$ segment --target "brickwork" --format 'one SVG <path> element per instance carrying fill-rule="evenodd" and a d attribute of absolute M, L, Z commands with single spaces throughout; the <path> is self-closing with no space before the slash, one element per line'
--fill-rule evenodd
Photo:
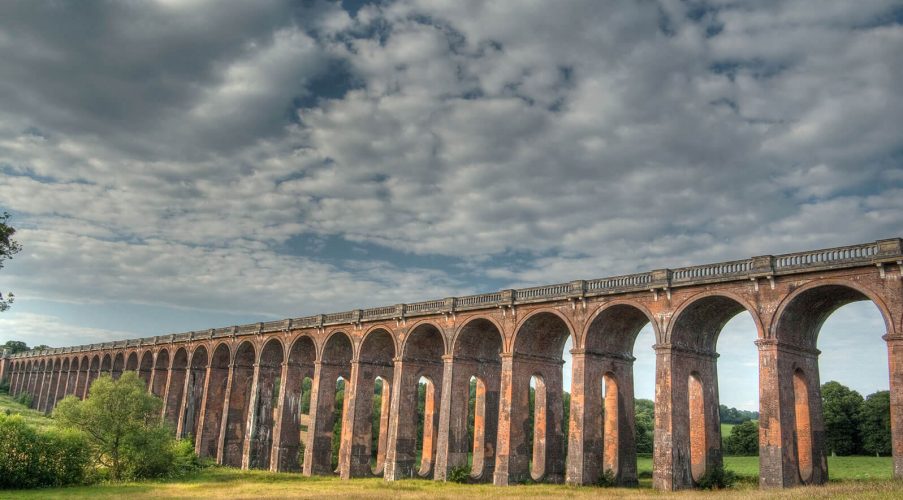
<path fill-rule="evenodd" d="M 638 330 L 651 323 L 656 339 L 656 378 L 653 485 L 662 490 L 689 488 L 707 471 L 721 463 L 716 341 L 724 324 L 737 314 L 749 315 L 756 325 L 759 356 L 760 419 L 760 483 L 763 488 L 825 483 L 828 478 L 823 419 L 819 389 L 817 337 L 822 322 L 836 308 L 859 299 L 873 302 L 885 319 L 884 337 L 888 351 L 895 478 L 903 478 L 903 254 L 899 238 L 848 247 L 530 288 L 173 335 L 0 357 L 0 375 L 10 382 L 12 394 L 33 394 L 35 407 L 48 412 L 66 394 L 84 397 L 97 376 L 136 370 L 152 392 L 164 398 L 163 416 L 180 436 L 194 436 L 198 453 L 233 466 L 352 477 L 380 475 L 391 481 L 415 476 L 446 480 L 451 469 L 467 465 L 468 454 L 474 452 L 470 481 L 503 485 L 528 480 L 590 484 L 609 470 L 620 485 L 637 483 L 633 398 L 633 346 Z M 562 346 L 572 340 L 572 393 L 567 438 L 562 430 Z M 338 457 L 332 457 L 337 378 L 346 380 Z M 374 389 L 377 378 L 385 380 L 376 450 L 371 443 Z M 417 437 L 418 382 L 428 380 L 424 434 Z M 304 378 L 311 378 L 309 414 L 301 415 L 299 406 Z M 535 421 L 529 428 L 529 380 L 536 380 Z M 472 416 L 468 404 L 472 379 L 477 389 Z M 532 432 L 535 444 L 529 449 L 526 437 Z M 473 436 L 468 433 L 468 418 L 474 421 Z"/>

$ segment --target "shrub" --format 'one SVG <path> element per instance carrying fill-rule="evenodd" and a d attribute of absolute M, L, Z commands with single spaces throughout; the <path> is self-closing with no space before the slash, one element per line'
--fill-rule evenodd
<path fill-rule="evenodd" d="M 751 421 L 747 421 L 736 425 L 732 428 L 730 434 L 725 441 L 725 451 L 727 455 L 744 456 L 751 456 L 758 455 L 759 447 L 759 427 L 757 422 Z"/>
<path fill-rule="evenodd" d="M 83 434 L 72 431 L 53 431 L 41 432 L 26 423 L 22 416 L 0 416 L 0 488 L 29 488 L 81 484 L 87 482 L 90 460 L 89 448 Z"/>
<path fill-rule="evenodd" d="M 469 469 L 465 466 L 458 466 L 452 468 L 449 472 L 448 477 L 448 481 L 458 483 L 466 483 L 470 478 L 470 473 Z"/>
<path fill-rule="evenodd" d="M 83 431 L 88 437 L 95 463 L 106 470 L 111 480 L 169 477 L 181 473 L 180 466 L 189 465 L 194 468 L 197 460 L 190 445 L 182 445 L 174 439 L 161 420 L 162 400 L 147 392 L 144 383 L 134 371 L 128 371 L 116 381 L 106 375 L 99 377 L 90 388 L 88 398 L 83 401 L 70 395 L 58 403 L 53 414 L 59 425 Z"/>
<path fill-rule="evenodd" d="M 27 407 L 31 406 L 33 402 L 33 396 L 28 393 L 22 393 L 16 398 L 16 402 L 23 405 Z"/>
<path fill-rule="evenodd" d="M 728 488 L 734 485 L 737 479 L 735 474 L 733 472 L 725 470 L 722 465 L 710 468 L 697 482 L 697 486 L 701 489 L 706 489 L 711 490 Z"/>
<path fill-rule="evenodd" d="M 9 394 L 10 388 L 10 384 L 8 380 L 3 380 L 1 381 L 0 382 L 0 394 Z"/>
<path fill-rule="evenodd" d="M 616 486 L 616 477 L 613 471 L 609 470 L 605 470 L 600 476 L 596 483 L 598 486 L 607 487 L 611 487 Z"/>

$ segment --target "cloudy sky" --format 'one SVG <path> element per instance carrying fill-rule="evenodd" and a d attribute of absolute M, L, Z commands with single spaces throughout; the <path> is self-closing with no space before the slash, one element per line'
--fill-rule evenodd
<path fill-rule="evenodd" d="M 18 296 L 13 309 L 0 316 L 0 338 L 61 346 L 197 329 L 752 256 L 869 241 L 903 234 L 903 1 L 492 1 L 157 1 L 125 2 L 12 1 L 0 3 L 0 208 L 11 213 L 23 251 L 0 272 L 0 287 Z M 836 378 L 866 393 L 888 386 L 882 320 L 872 304 L 853 304 L 835 313 L 822 332 L 822 380 Z M 740 315 L 724 331 L 719 369 L 724 403 L 756 407 L 756 365 L 751 318 Z M 652 397 L 651 334 L 637 345 L 638 396 Z M 857 370 L 842 373 L 830 360 L 843 358 Z"/>

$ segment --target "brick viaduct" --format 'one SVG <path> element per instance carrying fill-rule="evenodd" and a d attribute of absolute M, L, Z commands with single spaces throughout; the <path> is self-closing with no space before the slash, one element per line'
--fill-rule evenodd
<path fill-rule="evenodd" d="M 165 399 L 164 416 L 181 436 L 194 436 L 198 453 L 231 466 L 332 475 L 332 441 L 337 378 L 346 379 L 337 472 L 344 478 L 377 475 L 389 480 L 421 476 L 443 481 L 473 453 L 471 480 L 505 485 L 530 479 L 588 485 L 609 471 L 620 485 L 638 481 L 634 437 L 633 347 L 637 333 L 650 322 L 655 333 L 656 377 L 653 485 L 660 490 L 691 488 L 706 471 L 722 463 L 716 345 L 721 328 L 736 314 L 749 313 L 758 331 L 760 409 L 760 486 L 775 487 L 825 483 L 828 477 L 818 364 L 817 336 L 822 323 L 838 306 L 870 299 L 884 316 L 890 376 L 894 477 L 903 478 L 903 240 L 896 238 L 867 244 L 605 278 L 124 341 L 17 354 L 0 359 L 0 376 L 9 379 L 13 394 L 31 393 L 36 407 L 49 412 L 64 395 L 84 396 L 92 381 L 105 372 L 117 377 L 125 370 L 137 370 L 152 392 Z M 573 367 L 568 443 L 562 430 L 562 362 L 564 344 L 571 338 Z M 371 468 L 371 403 L 377 378 L 385 382 L 376 463 Z M 427 379 L 423 436 L 417 435 L 418 381 Z M 536 386 L 533 448 L 527 446 L 530 379 Z M 298 414 L 304 378 L 311 378 L 309 414 Z M 476 380 L 476 405 L 468 417 L 471 378 Z M 469 437 L 468 418 L 474 419 L 473 437 Z"/>

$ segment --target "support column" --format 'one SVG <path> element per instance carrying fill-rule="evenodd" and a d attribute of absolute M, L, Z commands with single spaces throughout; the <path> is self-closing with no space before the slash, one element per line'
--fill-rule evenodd
<path fill-rule="evenodd" d="M 513 406 L 517 404 L 515 400 L 514 387 L 513 355 L 508 353 L 501 353 L 501 369 L 497 449 L 497 456 L 493 479 L 494 485 L 506 486 L 524 479 L 517 471 L 527 470 L 529 457 L 525 450 L 518 450 L 512 440 L 519 444 L 523 441 L 523 429 L 512 428 L 512 416 Z M 514 472 L 516 477 L 511 477 Z"/>
<path fill-rule="evenodd" d="M 778 488 L 809 484 L 824 484 L 828 477 L 818 366 L 819 351 L 779 342 L 773 339 L 761 339 L 755 342 L 759 349 L 760 395 L 760 487 L 765 488 Z"/>
<path fill-rule="evenodd" d="M 437 437 L 437 447 L 434 480 L 445 481 L 452 468 L 459 465 L 458 460 L 452 456 L 453 451 L 452 446 L 452 430 L 453 424 L 460 420 L 461 408 L 459 403 L 454 413 L 452 409 L 452 397 L 455 367 L 453 356 L 449 355 L 442 356 L 443 364 L 443 374 L 439 408 L 439 413 Z M 459 432 L 456 424 L 454 433 Z"/>
<path fill-rule="evenodd" d="M 692 488 L 705 472 L 722 466 L 720 422 L 717 377 L 717 353 L 698 351 L 675 347 L 669 344 L 659 344 L 654 347 L 656 351 L 656 388 L 653 472 L 653 486 L 660 490 L 674 490 Z M 695 381 L 691 384 L 691 375 Z"/>
<path fill-rule="evenodd" d="M 890 384 L 891 418 L 892 448 L 894 470 L 893 477 L 898 480 L 903 478 L 903 335 L 894 336 L 884 335 L 884 339 L 887 343 L 889 363 Z"/>
<path fill-rule="evenodd" d="M 241 468 L 247 470 L 251 468 L 251 445 L 254 440 L 258 417 L 258 403 L 260 396 L 259 391 L 260 363 L 254 363 L 253 370 L 253 374 L 250 397 L 245 427 L 244 439 L 242 445 L 242 451 Z"/>
<path fill-rule="evenodd" d="M 289 363 L 287 359 L 281 365 L 280 384 L 273 428 L 273 435 L 272 450 L 270 456 L 269 471 L 276 472 L 286 470 L 297 471 L 297 460 L 298 448 L 297 439 L 284 441 L 283 426 L 290 432 L 297 432 L 298 410 L 299 401 L 287 401 L 289 378 Z M 295 429 L 289 430 L 295 422 Z M 294 460 L 292 460 L 292 453 L 294 453 Z"/>
<path fill-rule="evenodd" d="M 572 349 L 572 380 L 570 410 L 568 458 L 566 472 L 566 483 L 572 485 L 596 484 L 601 473 L 602 466 L 601 461 L 603 450 L 601 399 L 601 387 L 599 375 L 587 369 L 587 356 L 584 350 Z"/>
<path fill-rule="evenodd" d="M 186 410 L 188 402 L 188 398 L 192 396 L 189 393 L 191 379 L 195 376 L 193 369 L 192 370 L 193 353 L 189 351 L 188 356 L 182 390 L 182 396 L 177 408 L 178 414 L 176 418 L 176 435 L 179 439 L 184 438 L 184 430 L 186 414 Z M 197 429 L 193 430 L 197 433 Z"/>
<path fill-rule="evenodd" d="M 232 390 L 234 369 L 235 364 L 234 359 L 229 362 L 228 369 L 227 381 L 225 390 L 222 417 L 219 423 L 219 433 L 217 443 L 217 451 L 216 455 L 218 464 L 224 464 L 225 460 L 225 447 L 226 435 L 228 431 L 228 423 L 230 411 L 230 401 Z"/>

